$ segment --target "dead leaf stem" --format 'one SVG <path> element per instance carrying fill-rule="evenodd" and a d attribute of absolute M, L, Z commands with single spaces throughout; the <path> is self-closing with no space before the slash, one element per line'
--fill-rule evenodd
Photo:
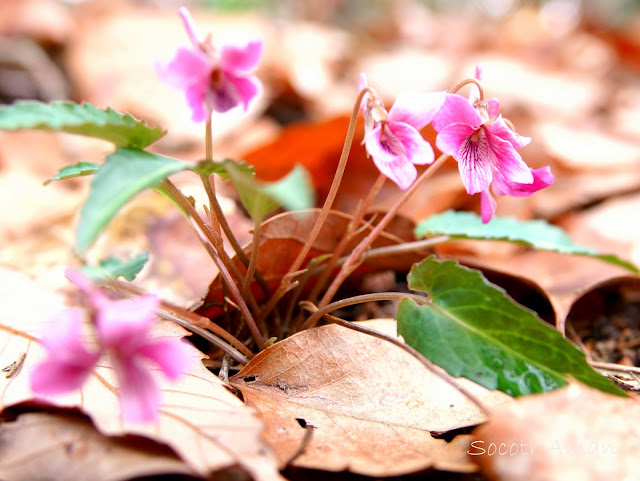
<path fill-rule="evenodd" d="M 423 304 L 427 299 L 424 297 L 415 295 L 391 292 L 357 296 L 330 304 L 319 309 L 310 302 L 303 301 L 304 307 L 312 311 L 316 310 L 309 319 L 310 320 L 315 316 L 318 318 L 323 317 L 333 323 L 352 330 L 384 340 L 402 349 L 411 355 L 419 361 L 434 374 L 457 390 L 475 404 L 489 418 L 489 411 L 478 398 L 456 382 L 453 378 L 437 369 L 433 363 L 412 347 L 396 338 L 384 334 L 376 330 L 343 320 L 328 313 L 341 307 L 362 302 L 369 302 L 374 295 L 379 301 L 383 299 L 387 300 L 410 297 L 413 299 L 419 299 Z"/>
<path fill-rule="evenodd" d="M 365 213 L 379 192 L 386 180 L 386 176 L 380 174 L 368 194 L 364 201 L 360 202 L 356 211 L 349 223 L 345 232 L 337 246 L 314 287 L 309 296 L 309 301 L 314 302 L 319 294 L 325 287 L 329 277 L 337 265 L 337 263 L 349 243 L 353 238 L 356 232 L 357 227 L 361 222 Z"/>
<path fill-rule="evenodd" d="M 261 351 L 264 347 L 265 342 L 249 309 L 238 288 L 233 280 L 229 271 L 224 264 L 214 246 L 213 235 L 189 201 L 185 198 L 183 194 L 168 178 L 164 180 L 164 184 L 172 195 L 180 202 L 189 214 L 192 221 L 190 224 L 200 240 L 202 244 L 212 258 L 229 289 L 232 296 L 238 305 L 252 336 Z"/>
<path fill-rule="evenodd" d="M 307 239 L 288 271 L 283 277 L 277 289 L 264 307 L 260 318 L 264 319 L 271 312 L 278 302 L 291 288 L 291 282 L 295 273 L 300 270 L 302 264 L 311 249 L 325 222 L 337 194 L 346 166 L 355 133 L 356 126 L 362 100 L 367 93 L 375 95 L 374 91 L 368 87 L 360 91 L 353 108 L 340 159 L 331 186 L 321 210 Z"/>
<path fill-rule="evenodd" d="M 209 175 L 199 174 L 208 197 L 210 206 L 210 210 L 216 223 L 211 222 L 218 233 L 221 229 L 238 257 L 247 268 L 250 264 L 250 260 L 238 242 L 222 210 L 222 208 L 216 196 L 214 179 L 213 175 Z M 205 136 L 206 162 L 213 162 L 212 143 L 212 127 L 211 118 L 206 123 Z M 266 296 L 270 296 L 271 292 L 268 286 L 260 272 L 256 270 L 255 275 L 257 281 Z"/>
<path fill-rule="evenodd" d="M 210 319 L 200 316 L 186 309 L 182 308 L 164 300 L 160 300 L 160 308 L 157 314 L 164 319 L 175 323 L 194 333 L 199 335 L 227 353 L 237 361 L 246 365 L 248 359 L 253 358 L 253 353 L 236 338 L 217 324 L 213 323 Z M 144 292 L 135 286 L 118 281 L 111 281 L 106 284 L 115 291 L 129 297 L 144 295 Z M 234 346 L 232 347 L 222 340 L 222 338 Z"/>
<path fill-rule="evenodd" d="M 333 299 L 335 294 L 344 281 L 359 264 L 363 255 L 380 234 L 393 219 L 402 205 L 412 196 L 415 191 L 439 169 L 450 156 L 446 154 L 442 154 L 403 194 L 400 199 L 396 202 L 369 234 L 358 245 L 351 253 L 318 304 L 319 309 L 325 306 Z"/>

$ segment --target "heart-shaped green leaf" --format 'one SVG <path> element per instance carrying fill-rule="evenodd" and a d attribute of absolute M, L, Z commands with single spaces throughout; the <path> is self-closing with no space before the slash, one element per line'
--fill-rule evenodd
<path fill-rule="evenodd" d="M 308 172 L 302 166 L 296 166 L 288 175 L 276 182 L 262 182 L 255 179 L 253 167 L 245 163 L 238 163 L 228 159 L 224 161 L 224 169 L 236 190 L 244 207 L 252 218 L 259 222 L 268 214 L 280 206 L 284 207 L 288 210 L 302 210 L 314 207 L 314 195 Z"/>
<path fill-rule="evenodd" d="M 453 240 L 459 239 L 492 240 L 507 241 L 535 248 L 570 254 L 589 256 L 620 266 L 633 272 L 638 272 L 638 267 L 611 254 L 602 254 L 592 249 L 574 244 L 569 236 L 561 228 L 549 224 L 542 220 L 523 221 L 513 218 L 494 217 L 489 223 L 483 224 L 481 218 L 475 214 L 467 212 L 448 211 L 438 215 L 434 215 L 417 225 L 415 231 L 416 237 L 421 238 L 426 236 L 447 235 Z"/>
<path fill-rule="evenodd" d="M 113 257 L 101 260 L 97 266 L 87 265 L 79 270 L 95 281 L 106 280 L 113 280 L 120 276 L 129 281 L 133 280 L 145 265 L 149 258 L 149 254 L 145 252 L 127 261 L 123 261 Z"/>
<path fill-rule="evenodd" d="M 110 108 L 104 110 L 87 103 L 78 104 L 71 102 L 61 101 L 50 103 L 44 103 L 36 101 L 19 101 L 10 105 L 0 106 L 0 129 L 7 130 L 33 129 L 64 132 L 97 138 L 109 141 L 120 147 L 128 147 L 142 149 L 155 142 L 166 133 L 161 129 L 149 127 L 144 121 L 138 120 L 128 114 L 122 114 Z"/>
<path fill-rule="evenodd" d="M 50 179 L 44 182 L 44 186 L 54 181 L 67 179 L 76 177 L 93 175 L 100 169 L 100 164 L 89 162 L 80 162 L 60 169 L 58 173 Z"/>
<path fill-rule="evenodd" d="M 514 396 L 548 391 L 566 384 L 569 376 L 605 392 L 624 395 L 610 380 L 600 375 L 589 366 L 583 353 L 565 339 L 557 330 L 540 320 L 534 312 L 515 303 L 501 288 L 489 283 L 479 271 L 460 266 L 456 261 L 440 261 L 432 256 L 412 268 L 408 278 L 409 288 L 428 293 L 431 302 L 421 306 L 409 299 L 402 300 L 397 315 L 399 333 L 407 343 L 452 375 L 465 377 L 490 389 L 497 389 Z"/>
<path fill-rule="evenodd" d="M 147 188 L 154 186 L 171 174 L 183 170 L 195 168 L 195 164 L 184 163 L 175 159 L 135 149 L 118 148 L 114 153 L 108 156 L 92 182 L 89 196 L 81 211 L 76 240 L 76 249 L 78 253 L 84 253 L 106 225 L 126 202 L 138 193 Z"/>

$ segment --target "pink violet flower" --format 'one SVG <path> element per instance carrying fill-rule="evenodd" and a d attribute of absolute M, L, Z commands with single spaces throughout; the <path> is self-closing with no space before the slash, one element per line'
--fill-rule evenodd
<path fill-rule="evenodd" d="M 434 153 L 432 147 L 422 136 L 419 131 L 430 122 L 445 100 L 445 93 L 407 92 L 398 95 L 392 108 L 387 112 L 378 97 L 367 92 L 361 104 L 361 111 L 365 120 L 365 135 L 364 142 L 368 153 L 381 173 L 397 184 L 400 189 L 405 190 L 414 182 L 417 176 L 415 165 L 431 164 L 434 160 Z M 360 91 L 368 86 L 366 76 L 363 72 L 359 83 Z"/>
<path fill-rule="evenodd" d="M 157 73 L 164 82 L 184 91 L 188 103 L 192 111 L 192 119 L 197 122 L 205 121 L 213 111 L 223 113 L 241 104 L 246 112 L 250 103 L 262 90 L 261 82 L 251 73 L 257 66 L 262 55 L 263 45 L 262 40 L 252 40 L 243 45 L 223 45 L 217 49 L 208 38 L 204 39 L 198 32 L 192 17 L 185 7 L 180 7 L 179 12 L 192 46 L 179 48 L 174 57 L 167 65 L 156 65 Z"/>
<path fill-rule="evenodd" d="M 552 184 L 554 179 L 548 166 L 540 169 L 530 169 L 523 160 L 517 150 L 527 145 L 531 139 L 527 137 L 523 137 L 511 130 L 499 112 L 499 103 L 497 99 L 484 101 L 479 98 L 479 88 L 473 85 L 468 99 L 456 94 L 447 94 L 443 106 L 433 119 L 433 125 L 437 132 L 436 145 L 442 152 L 450 155 L 457 161 L 463 185 L 469 194 L 481 193 L 481 215 L 484 223 L 488 223 L 496 211 L 496 203 L 491 194 L 490 186 L 496 195 L 528 196 L 537 191 Z M 477 81 L 482 81 L 482 69 L 478 65 L 474 77 Z"/>
<path fill-rule="evenodd" d="M 134 299 L 112 300 L 92 285 L 86 277 L 77 271 L 67 270 L 67 277 L 86 293 L 94 310 L 93 318 L 97 334 L 98 351 L 94 353 L 88 351 L 80 340 L 81 310 L 75 309 L 64 311 L 55 319 L 56 323 L 42 338 L 43 345 L 49 350 L 49 357 L 35 368 L 31 379 L 33 391 L 38 394 L 51 395 L 66 393 L 81 387 L 103 354 L 109 354 L 118 382 L 118 390 L 123 420 L 133 423 L 150 422 L 156 418 L 161 402 L 161 392 L 149 367 L 153 363 L 169 380 L 176 381 L 186 372 L 195 360 L 193 352 L 186 343 L 174 338 L 160 339 L 151 338 L 150 331 L 155 321 L 159 300 L 155 295 L 145 295 Z"/>
<path fill-rule="evenodd" d="M 30 378 L 32 390 L 36 393 L 45 396 L 62 394 L 73 391 L 81 387 L 89 376 L 100 356 L 100 352 L 92 352 L 87 349 L 81 339 L 81 330 L 83 311 L 75 307 L 58 312 L 51 320 L 50 327 L 41 338 L 41 342 L 48 352 L 48 358 L 34 368 Z"/>

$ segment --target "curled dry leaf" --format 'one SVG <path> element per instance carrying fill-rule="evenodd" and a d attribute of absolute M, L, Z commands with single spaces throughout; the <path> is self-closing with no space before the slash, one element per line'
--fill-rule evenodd
<path fill-rule="evenodd" d="M 149 440 L 137 437 L 122 439 L 107 437 L 99 433 L 87 418 L 80 415 L 60 412 L 33 412 L 20 415 L 15 421 L 0 424 L 0 443 L 2 455 L 0 459 L 0 478 L 16 481 L 27 481 L 44 478 L 44 472 L 48 481 L 65 481 L 71 479 L 91 479 L 95 481 L 120 481 L 142 476 L 149 476 L 165 474 L 193 474 L 186 464 L 178 459 L 172 451 Z"/>
<path fill-rule="evenodd" d="M 108 364 L 102 362 L 94 371 L 88 381 L 78 393 L 47 400 L 58 407 L 77 408 L 88 415 L 101 433 L 112 436 L 129 434 L 144 436 L 169 446 L 196 472 L 203 475 L 233 466 L 239 466 L 258 480 L 281 479 L 273 456 L 261 438 L 262 424 L 252 411 L 226 389 L 223 383 L 198 361 L 182 382 L 172 383 L 158 378 L 164 401 L 158 420 L 154 423 L 135 425 L 123 424 L 120 415 L 114 372 Z M 29 387 L 30 372 L 45 354 L 36 337 L 46 326 L 46 319 L 61 306 L 60 299 L 41 290 L 22 275 L 9 271 L 0 271 L 0 283 L 3 287 L 0 316 L 0 367 L 9 366 L 16 362 L 18 367 L 8 376 L 0 376 L 0 410 L 19 403 L 35 402 Z M 154 335 L 167 337 L 183 337 L 187 332 L 175 324 L 164 321 L 158 323 Z M 194 349 L 194 357 L 202 355 Z"/>
<path fill-rule="evenodd" d="M 296 466 L 334 471 L 346 470 L 370 476 L 393 476 L 431 468 L 464 472 L 473 471 L 465 454 L 468 440 L 466 436 L 457 436 L 451 443 L 432 437 L 432 432 L 442 432 L 479 423 L 486 419 L 478 407 L 404 351 L 384 341 L 334 325 L 330 325 L 304 331 L 282 341 L 261 352 L 237 375 L 231 379 L 232 385 L 241 391 L 247 403 L 259 412 L 266 426 L 265 437 L 274 450 L 281 464 L 285 464 L 302 445 L 306 433 L 298 419 L 313 427 L 308 444 L 292 464 Z M 488 390 L 463 379 L 460 383 L 489 405 L 506 402 L 510 397 L 500 392 Z M 396 324 L 394 320 L 381 320 L 364 324 L 395 336 Z"/>
<path fill-rule="evenodd" d="M 493 480 L 524 481 L 562 481 L 570 479 L 592 481 L 616 481 L 637 479 L 640 471 L 640 429 L 635 421 L 640 415 L 640 404 L 635 400 L 617 397 L 574 383 L 567 387 L 549 393 L 520 398 L 508 405 L 495 410 L 489 422 L 476 429 L 473 434 L 475 439 L 469 447 L 470 456 L 481 466 L 483 473 Z"/>
<path fill-rule="evenodd" d="M 284 275 L 292 264 L 307 239 L 317 217 L 319 209 L 281 214 L 266 221 L 262 226 L 257 267 L 271 288 L 275 289 Z M 310 251 L 302 265 L 314 258 L 334 251 L 347 229 L 352 216 L 338 211 L 331 211 Z M 426 251 L 410 253 L 396 254 L 364 261 L 357 272 L 361 273 L 375 269 L 394 269 L 408 271 L 411 265 L 425 257 Z M 413 233 L 414 224 L 398 215 L 373 244 L 374 248 L 398 244 L 407 241 L 414 240 Z M 224 303 L 222 280 L 219 275 L 213 281 L 198 313 L 209 318 L 214 318 L 222 312 L 220 306 Z M 345 252 L 350 252 L 365 235 L 373 228 L 369 226 L 355 235 Z M 263 293 L 254 281 L 252 292 L 258 300 L 262 299 Z M 236 264 L 241 272 L 245 272 L 245 266 L 235 257 Z M 253 246 L 249 246 L 245 249 L 250 257 Z M 378 219 L 383 216 L 379 215 L 373 218 Z"/>

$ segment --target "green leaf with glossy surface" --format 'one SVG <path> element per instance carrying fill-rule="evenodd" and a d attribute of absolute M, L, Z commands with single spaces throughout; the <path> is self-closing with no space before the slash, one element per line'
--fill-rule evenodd
<path fill-rule="evenodd" d="M 92 182 L 89 196 L 81 211 L 79 224 L 77 229 L 76 244 L 77 252 L 82 253 L 86 250 L 122 206 L 134 196 L 143 190 L 156 185 L 169 175 L 182 170 L 194 168 L 194 164 L 184 163 L 175 159 L 134 149 L 118 148 L 113 154 L 109 155 Z"/>
<path fill-rule="evenodd" d="M 301 210 L 310 208 L 314 206 L 314 198 L 309 175 L 303 167 L 297 166 L 286 176 L 278 181 L 269 183 L 256 180 L 253 167 L 243 162 L 239 163 L 229 160 L 225 160 L 224 165 L 227 173 L 238 194 L 243 205 L 253 220 L 260 221 L 268 214 L 282 205 L 288 210 Z"/>
<path fill-rule="evenodd" d="M 93 175 L 98 171 L 101 165 L 96 163 L 88 162 L 81 162 L 62 168 L 56 175 L 44 182 L 44 186 L 54 181 L 67 179 L 77 177 Z"/>
<path fill-rule="evenodd" d="M 120 276 L 129 281 L 133 280 L 145 265 L 149 258 L 149 254 L 145 252 L 127 261 L 123 261 L 113 257 L 101 260 L 97 266 L 85 266 L 79 270 L 95 281 L 108 280 L 113 280 Z"/>
<path fill-rule="evenodd" d="M 515 303 L 503 289 L 488 282 L 479 271 L 460 266 L 456 261 L 441 261 L 431 257 L 412 267 L 408 277 L 409 288 L 429 294 L 431 302 L 421 306 L 407 298 L 400 303 L 397 316 L 399 333 L 409 345 L 454 376 L 467 378 L 490 389 L 497 389 L 514 396 L 548 391 L 567 384 L 569 376 L 600 390 L 619 395 L 624 395 L 610 380 L 600 375 L 589 366 L 583 353 L 563 338 L 557 330 L 540 320 L 534 312 Z"/>
<path fill-rule="evenodd" d="M 32 129 L 64 132 L 97 138 L 109 141 L 120 147 L 143 148 L 153 143 L 166 134 L 162 129 L 149 127 L 144 121 L 138 120 L 128 114 L 123 114 L 110 108 L 104 110 L 87 103 L 78 104 L 71 102 L 61 101 L 50 103 L 46 103 L 35 101 L 19 101 L 10 105 L 0 106 L 0 129 L 7 130 Z"/>
<path fill-rule="evenodd" d="M 478 215 L 468 212 L 448 211 L 438 215 L 434 215 L 417 225 L 415 231 L 416 237 L 421 238 L 426 236 L 447 235 L 453 240 L 463 239 L 507 241 L 535 248 L 549 250 L 569 254 L 589 256 L 620 266 L 633 272 L 638 272 L 638 268 L 632 264 L 621 259 L 614 255 L 598 253 L 596 250 L 574 244 L 570 237 L 561 228 L 549 224 L 543 220 L 521 221 L 515 218 L 495 217 L 487 224 L 483 224 L 481 219 Z"/>

